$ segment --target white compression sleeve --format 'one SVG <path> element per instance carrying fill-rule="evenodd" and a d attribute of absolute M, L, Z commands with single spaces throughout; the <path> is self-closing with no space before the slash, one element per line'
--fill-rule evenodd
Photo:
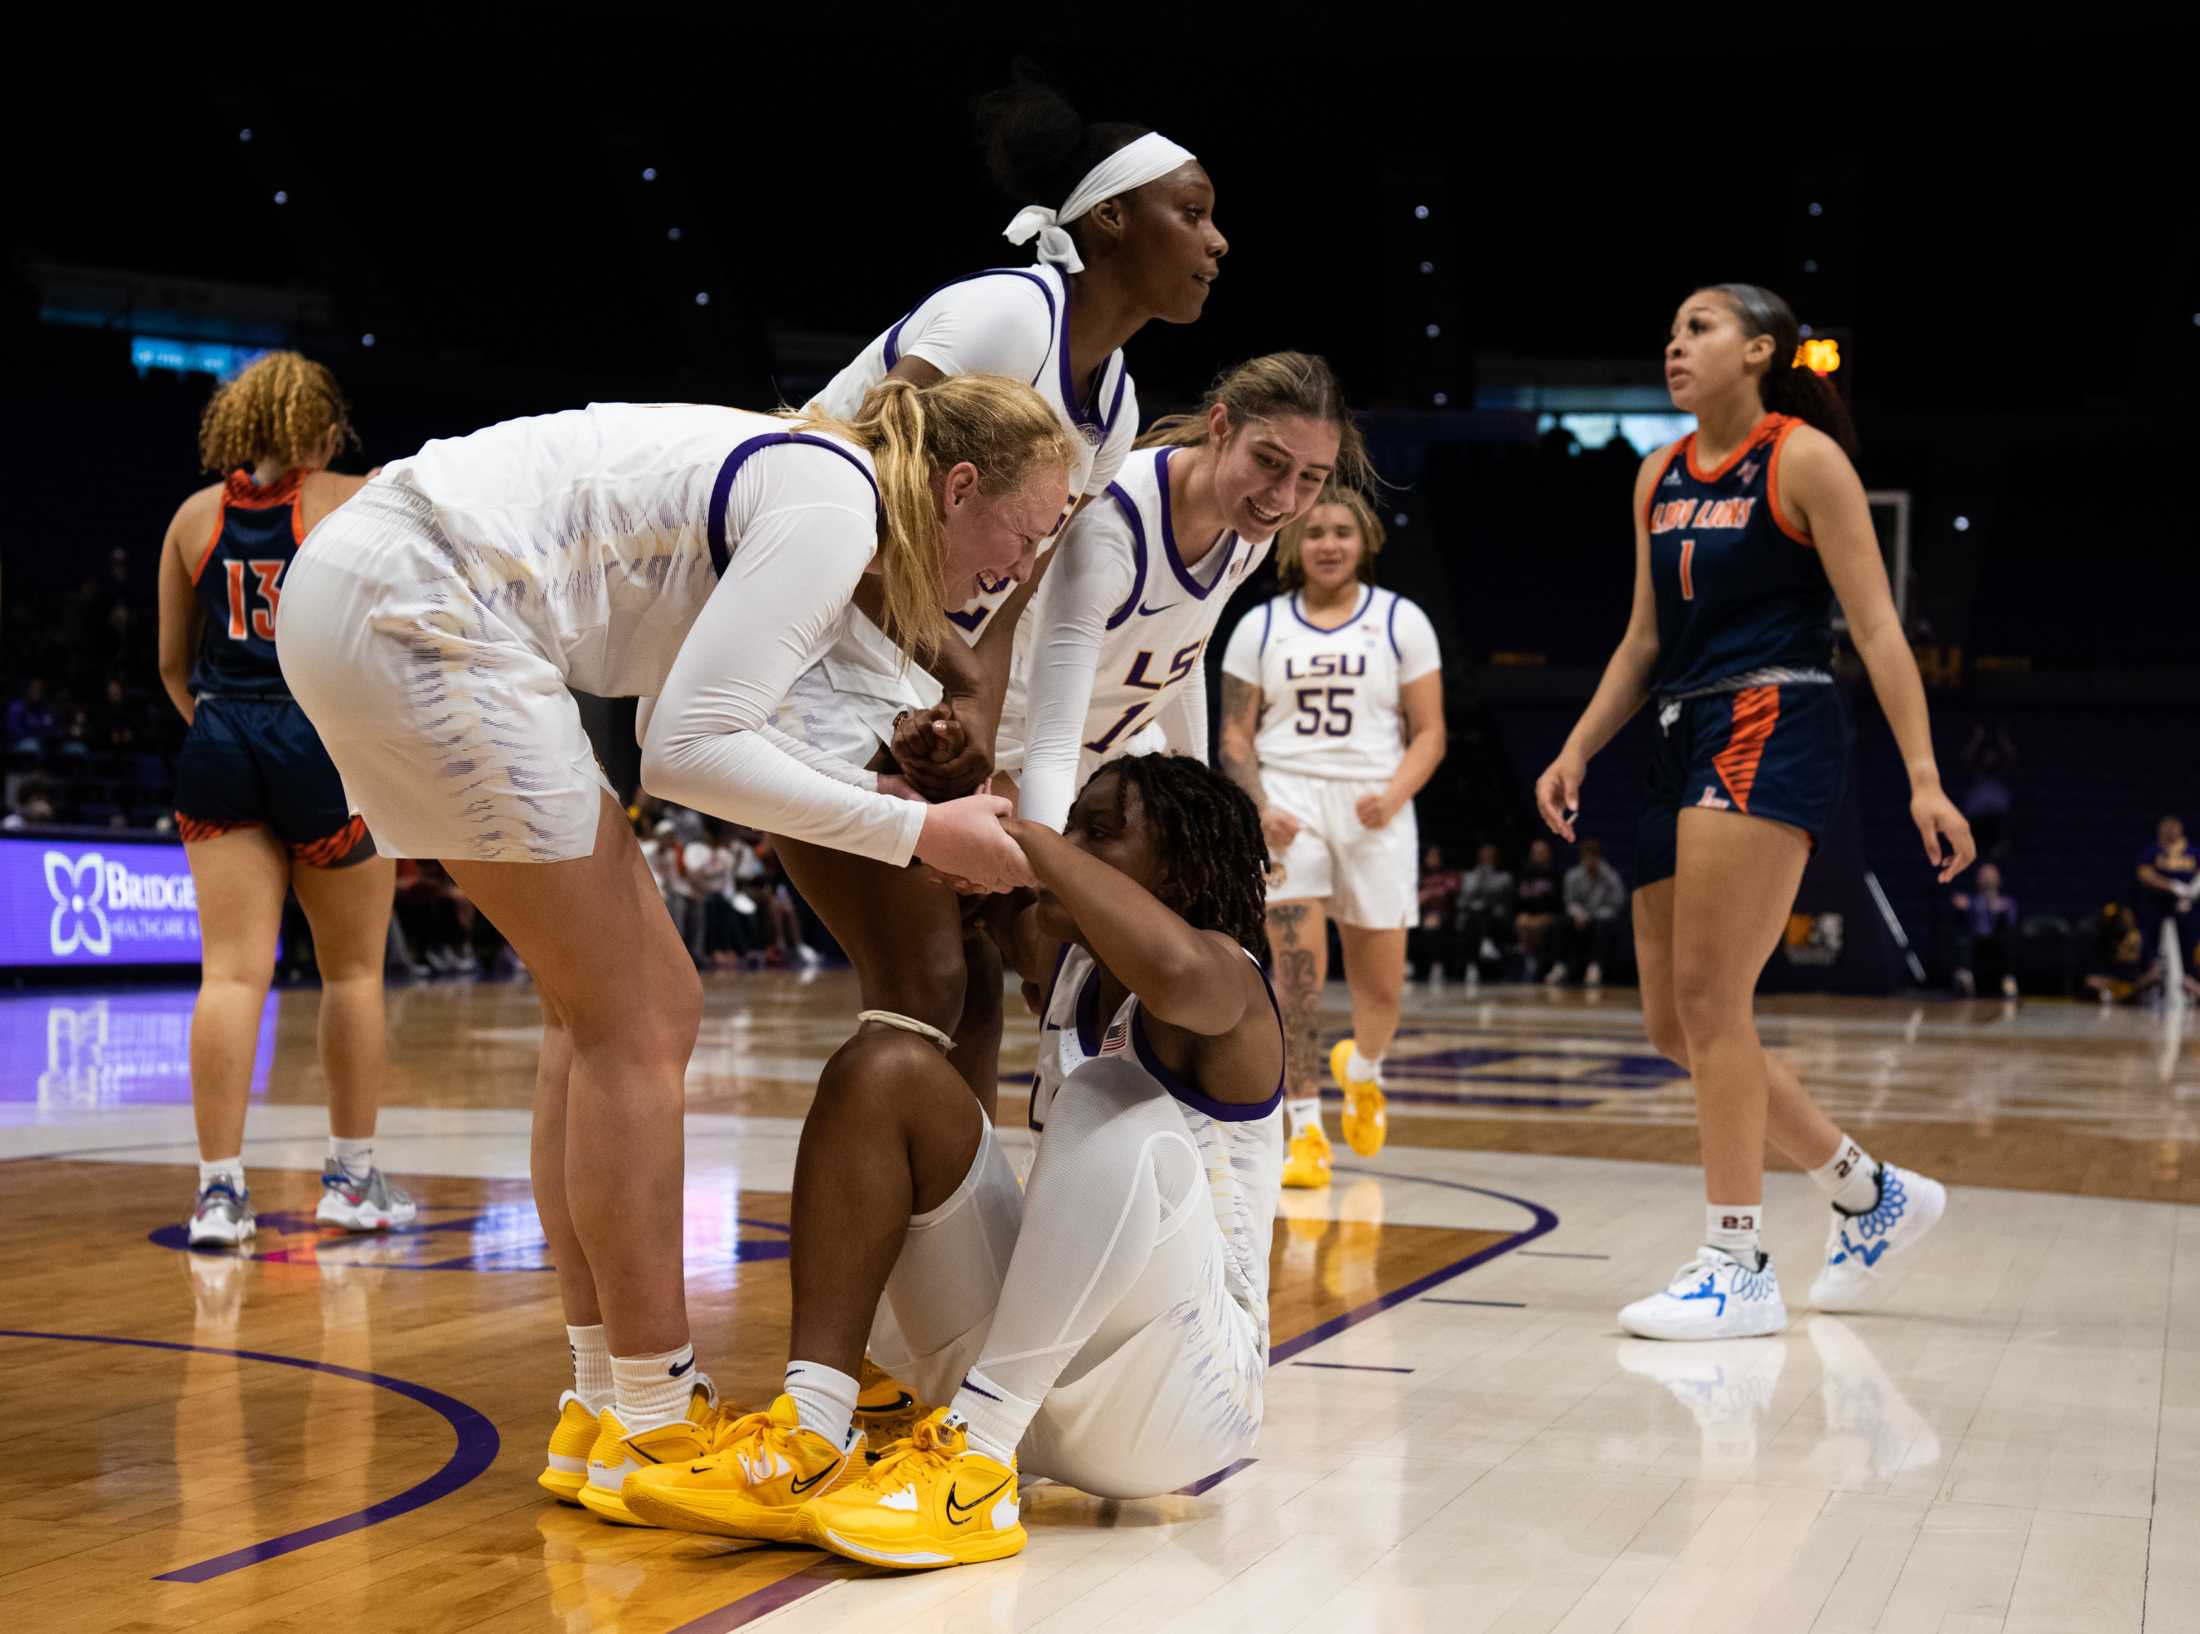
<path fill-rule="evenodd" d="M 851 787 L 876 792 L 879 774 L 831 755 L 767 724 L 757 729 L 767 740 L 804 765 Z M 637 699 L 636 745 L 646 744 L 649 724 L 658 701 L 654 697 Z"/>
<path fill-rule="evenodd" d="M 1077 794 L 1077 774 L 1106 623 L 1137 583 L 1128 534 L 1113 503 L 1104 499 L 1084 508 L 1065 530 L 1052 564 L 1027 615 L 1035 620 L 1027 681 L 1026 757 L 1019 785 L 1019 816 L 1060 831 Z"/>
<path fill-rule="evenodd" d="M 836 626 L 876 546 L 876 517 L 837 504 L 807 503 L 775 506 L 746 525 L 724 574 L 687 635 L 647 726 L 642 757 L 642 784 L 655 795 L 765 831 L 900 865 L 910 860 L 923 822 L 925 807 L 853 786 L 793 753 L 785 736 L 766 730 L 769 716 Z"/>

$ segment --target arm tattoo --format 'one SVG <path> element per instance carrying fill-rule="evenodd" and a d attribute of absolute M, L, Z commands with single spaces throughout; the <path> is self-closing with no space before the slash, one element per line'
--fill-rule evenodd
<path fill-rule="evenodd" d="M 1286 1044 L 1286 1077 L 1291 1097 L 1302 1099 L 1318 1093 L 1320 992 L 1316 980 L 1316 949 L 1301 942 L 1309 909 L 1303 904 L 1288 904 L 1270 910 L 1268 917 L 1274 941 L 1276 985 Z"/>
<path fill-rule="evenodd" d="M 1222 727 L 1218 757 L 1219 768 L 1248 793 L 1258 810 L 1265 810 L 1265 798 L 1260 778 L 1258 757 L 1252 746 L 1257 727 L 1261 701 L 1260 690 L 1255 684 L 1226 675 L 1222 683 Z"/>

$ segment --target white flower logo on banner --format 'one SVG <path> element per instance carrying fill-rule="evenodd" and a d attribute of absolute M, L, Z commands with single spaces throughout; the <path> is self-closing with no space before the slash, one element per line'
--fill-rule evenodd
<path fill-rule="evenodd" d="M 65 852 L 47 851 L 44 855 L 45 879 L 55 903 L 50 929 L 51 948 L 55 957 L 65 957 L 81 948 L 96 957 L 106 957 L 111 951 L 111 931 L 104 909 L 104 859 L 99 853 L 88 853 L 73 861 Z"/>

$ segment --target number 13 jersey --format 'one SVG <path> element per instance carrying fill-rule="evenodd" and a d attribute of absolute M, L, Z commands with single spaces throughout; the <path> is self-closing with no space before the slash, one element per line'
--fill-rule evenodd
<path fill-rule="evenodd" d="M 1352 618 L 1330 630 L 1307 622 L 1298 594 L 1277 597 L 1245 614 L 1233 633 L 1223 658 L 1224 675 L 1259 687 L 1262 701 L 1255 747 L 1263 770 L 1358 781 L 1385 781 L 1396 771 L 1405 747 L 1400 687 L 1440 668 L 1438 641 L 1429 619 L 1417 605 L 1391 591 L 1365 585 Z"/>

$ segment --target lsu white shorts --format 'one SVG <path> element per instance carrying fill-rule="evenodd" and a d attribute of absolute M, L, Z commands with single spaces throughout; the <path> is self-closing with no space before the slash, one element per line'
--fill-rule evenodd
<path fill-rule="evenodd" d="M 1263 769 L 1261 782 L 1269 804 L 1299 820 L 1299 833 L 1278 861 L 1281 870 L 1269 880 L 1268 901 L 1328 900 L 1330 916 L 1345 925 L 1366 929 L 1406 929 L 1413 925 L 1417 909 L 1419 854 L 1415 813 L 1410 803 L 1380 829 L 1367 829 L 1354 809 L 1361 798 L 1382 793 L 1388 780 L 1355 780 L 1317 777 Z"/>
<path fill-rule="evenodd" d="M 1146 1497 L 1173 1490 L 1224 1468 L 1249 1452 L 1251 1441 L 1241 1413 L 1216 1410 L 1215 1397 L 1258 1399 L 1267 1364 L 1253 1323 L 1228 1295 L 1222 1234 L 1204 1197 L 1155 1251 L 1153 1272 L 1181 1281 L 1168 1311 L 1098 1357 L 1080 1353 L 1048 1394 L 1019 1448 L 1019 1467 L 1103 1497 Z M 988 1122 L 965 1182 L 941 1207 L 913 1218 L 870 1339 L 871 1356 L 927 1403 L 948 1403 L 983 1349 L 1022 1221 L 1024 1198 L 1013 1167 Z M 1218 1393 L 1215 1381 L 1224 1374 L 1235 1383 Z"/>
<path fill-rule="evenodd" d="M 385 856 L 553 863 L 591 855 L 605 795 L 611 792 L 559 666 L 478 598 L 455 568 L 430 506 L 392 485 L 366 488 L 321 524 L 285 574 L 277 653 L 287 683 L 343 777 L 345 788 Z"/>

